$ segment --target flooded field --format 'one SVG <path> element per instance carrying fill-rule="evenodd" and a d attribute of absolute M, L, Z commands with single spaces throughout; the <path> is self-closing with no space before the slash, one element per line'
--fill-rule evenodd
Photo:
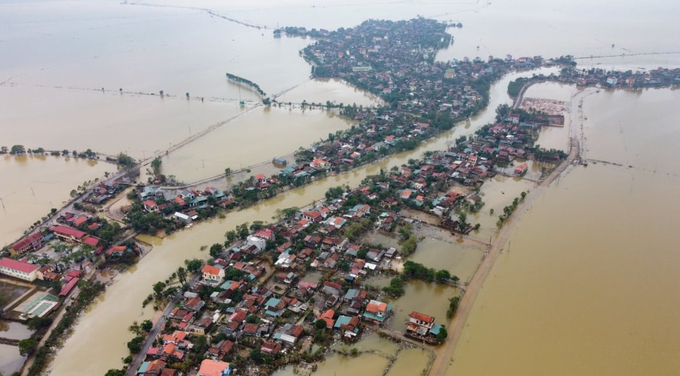
<path fill-rule="evenodd" d="M 140 159 L 217 123 L 232 118 L 242 110 L 236 101 L 258 99 L 251 93 L 225 81 L 226 71 L 256 81 L 268 94 L 280 93 L 308 80 L 311 67 L 297 54 L 311 39 L 271 37 L 271 30 L 247 27 L 218 17 L 224 15 L 265 27 L 296 25 L 330 29 L 355 25 L 369 18 L 405 19 L 420 15 L 464 23 L 464 29 L 450 29 L 456 42 L 438 55 L 438 60 L 479 56 L 587 55 L 675 50 L 672 40 L 657 35 L 677 35 L 676 4 L 664 0 L 643 4 L 627 0 L 616 4 L 498 3 L 389 3 L 373 1 L 348 5 L 338 0 L 318 4 L 305 0 L 277 3 L 261 0 L 244 3 L 207 0 L 197 4 L 183 0 L 149 1 L 162 8 L 95 1 L 74 5 L 67 1 L 0 4 L 0 52 L 4 58 L 0 64 L 0 129 L 8 144 L 76 149 L 90 148 L 113 154 L 123 150 Z M 668 288 L 677 285 L 671 252 L 677 239 L 663 240 L 674 233 L 675 211 L 669 211 L 677 184 L 655 184 L 674 175 L 675 129 L 665 128 L 652 139 L 646 137 L 647 128 L 615 127 L 624 120 L 610 120 L 611 128 L 593 129 L 588 137 L 601 139 L 586 151 L 591 158 L 607 159 L 612 151 L 626 151 L 615 160 L 643 169 L 631 179 L 629 170 L 619 170 L 618 185 L 599 184 L 596 188 L 635 191 L 631 206 L 622 205 L 609 191 L 595 191 L 590 182 L 576 185 L 549 205 L 549 196 L 535 203 L 549 209 L 530 213 L 535 219 L 517 230 L 546 243 L 533 244 L 513 239 L 514 274 L 499 276 L 494 286 L 508 286 L 501 294 L 481 297 L 480 302 L 507 302 L 484 320 L 472 328 L 490 328 L 486 335 L 474 333 L 475 352 L 461 349 L 468 362 L 461 374 L 480 374 L 483 370 L 543 367 L 536 374 L 555 374 L 555 368 L 582 375 L 601 368 L 564 367 L 565 362 L 606 366 L 617 361 L 622 368 L 634 360 L 634 374 L 669 374 L 676 367 L 676 291 Z M 446 149 L 458 136 L 471 133 L 494 118 L 496 105 L 511 102 L 506 93 L 508 82 L 525 73 L 510 75 L 492 87 L 489 108 L 480 115 L 414 150 L 346 174 L 324 179 L 246 210 L 161 240 L 145 238 L 156 246 L 138 265 L 118 277 L 116 282 L 81 321 L 53 364 L 53 375 L 97 375 L 121 365 L 120 358 L 127 355 L 128 325 L 152 316 L 152 310 L 140 308 L 153 283 L 165 278 L 189 257 L 208 257 L 198 247 L 222 241 L 224 232 L 244 222 L 271 218 L 277 209 L 303 205 L 322 197 L 328 187 L 344 184 L 357 185 L 364 176 L 422 155 L 423 151 Z M 272 108 L 277 115 L 239 119 L 242 129 L 234 122 L 169 156 L 163 168 L 188 180 L 221 173 L 226 167 L 258 163 L 295 150 L 309 131 L 310 142 L 345 126 L 317 115 L 321 125 L 303 127 L 308 118 L 289 120 Z M 407 294 L 395 303 L 397 314 L 391 323 L 401 328 L 410 310 L 426 311 L 444 324 L 447 301 L 457 290 L 416 282 L 408 285 Z M 644 102 L 632 94 L 604 93 L 618 100 L 592 105 L 604 115 L 614 116 L 620 107 L 645 109 L 635 124 L 676 123 L 677 112 L 656 118 L 663 103 L 678 103 L 677 94 L 665 90 Z M 496 217 L 486 214 L 491 207 L 500 210 L 529 185 L 510 179 L 485 184 L 486 205 L 475 221 L 483 225 L 477 237 L 484 240 L 494 233 Z M 387 358 L 366 354 L 354 359 L 331 356 L 319 370 L 328 374 L 382 374 Z M 596 60 L 586 63 L 625 66 L 680 66 L 679 55 L 658 55 Z M 562 265 L 540 264 L 533 257 L 519 258 L 520 250 L 532 248 L 538 255 L 555 255 L 554 260 L 583 251 L 577 261 Z M 616 223 L 632 241 L 618 244 L 619 232 L 601 230 L 602 221 Z M 585 169 L 583 180 L 607 176 L 610 166 Z M 627 252 L 612 253 L 593 261 L 593 253 L 614 244 Z M 552 284 L 533 279 L 559 276 L 567 270 L 573 278 Z M 616 297 L 612 310 L 594 298 L 595 292 Z M 632 244 L 657 251 L 644 258 L 626 249 Z M 550 248 L 564 229 L 575 230 L 551 253 Z M 516 299 L 512 297 L 549 286 L 544 295 Z M 167 93 L 170 97 L 117 94 L 119 88 L 127 92 Z M 654 247 L 637 243 L 646 234 L 653 235 Z M 653 349 L 636 347 L 631 338 L 643 343 L 657 341 Z M 539 311 L 546 296 L 557 310 Z M 579 326 L 594 315 L 607 323 Z M 654 180 L 654 189 L 639 189 L 640 180 Z M 606 241 L 590 244 L 594 228 Z M 598 280 L 601 270 L 623 277 Z M 539 310 L 511 313 L 518 306 Z M 654 227 L 636 217 L 654 218 Z M 318 89 L 302 87 L 302 97 Z M 573 217 L 557 217 L 560 210 L 572 213 Z M 632 329 L 627 334 L 609 321 Z M 279 142 L 276 146 L 262 141 L 265 137 Z M 612 352 L 603 357 L 601 349 L 612 347 Z M 577 208 L 570 200 L 587 201 Z M 522 341 L 531 330 L 533 341 Z M 612 219 L 592 216 L 612 213 Z M 2 172 L 3 181 L 16 180 Z M 213 15 L 196 6 L 214 9 Z M 515 27 L 520 21 L 533 27 Z M 25 182 L 13 190 L 26 190 Z M 318 101 L 329 97 L 319 92 Z"/>
<path fill-rule="evenodd" d="M 485 182 L 480 191 L 480 196 L 485 204 L 478 212 L 468 216 L 468 222 L 473 223 L 480 223 L 480 230 L 471 232 L 470 236 L 475 239 L 488 243 L 495 234 L 498 229 L 496 224 L 500 215 L 503 214 L 503 208 L 512 204 L 514 198 L 521 198 L 521 192 L 530 190 L 535 186 L 535 182 L 514 177 L 499 176 Z M 490 213 L 493 209 L 493 214 Z"/>
<path fill-rule="evenodd" d="M 468 281 L 472 276 L 480 263 L 486 249 L 481 247 L 467 244 L 460 244 L 454 241 L 448 240 L 441 240 L 430 236 L 430 234 L 425 234 L 426 237 L 419 243 L 416 252 L 407 259 L 422 264 L 429 268 L 442 269 L 448 270 L 453 275 L 458 276 L 461 282 Z"/>
<path fill-rule="evenodd" d="M 317 109 L 311 110 L 288 109 L 275 107 L 269 108 L 258 108 L 210 134 L 187 145 L 163 158 L 163 173 L 176 176 L 180 181 L 189 182 L 224 173 L 225 168 L 231 168 L 233 171 L 270 161 L 275 157 L 288 155 L 302 147 L 307 147 L 323 138 L 327 138 L 328 134 L 349 127 L 349 122 L 337 116 L 331 111 Z M 295 161 L 291 156 L 291 163 Z"/>
<path fill-rule="evenodd" d="M 355 105 L 364 107 L 371 106 L 380 105 L 383 101 L 372 95 L 351 86 L 344 81 L 337 79 L 324 79 L 318 78 L 312 80 L 306 81 L 283 95 L 277 98 L 277 102 L 284 103 L 290 102 L 295 103 L 301 103 L 305 101 L 308 103 L 320 103 L 325 106 L 327 101 L 333 104 Z"/>
<path fill-rule="evenodd" d="M 21 356 L 19 350 L 17 346 L 13 346 L 2 344 L 0 344 L 0 372 L 9 375 L 19 370 L 24 362 L 26 358 Z"/>
<path fill-rule="evenodd" d="M 672 374 L 680 367 L 677 356 L 680 325 L 673 318 L 680 314 L 680 296 L 677 289 L 680 261 L 674 245 L 680 240 L 673 227 L 680 219 L 680 203 L 675 192 L 680 182 L 677 164 L 668 162 L 678 157 L 677 144 L 680 140 L 676 122 L 680 97 L 677 92 L 668 90 L 650 90 L 642 92 L 601 92 L 585 99 L 587 151 L 589 157 L 621 163 L 625 166 L 596 164 L 573 169 L 533 204 L 512 238 L 512 252 L 501 255 L 479 296 L 457 349 L 449 375 L 536 375 L 543 374 L 562 375 L 587 374 L 610 375 Z"/>
<path fill-rule="evenodd" d="M 114 172 L 117 168 L 110 163 L 92 161 L 76 158 L 0 155 L 0 174 L 3 182 L 0 187 L 0 245 L 7 245 L 18 239 L 31 224 L 49 214 L 51 208 L 60 208 L 64 202 L 70 199 L 70 191 L 87 181 L 92 181 L 97 178 L 103 178 L 105 172 Z"/>
<path fill-rule="evenodd" d="M 446 325 L 448 321 L 446 314 L 449 304 L 449 299 L 454 296 L 459 295 L 459 290 L 452 286 L 413 280 L 407 283 L 405 287 L 405 294 L 401 297 L 397 299 L 384 299 L 388 302 L 393 305 L 394 316 L 390 319 L 389 326 L 391 329 L 401 331 L 405 330 L 410 312 L 417 311 L 435 317 L 436 323 Z"/>
<path fill-rule="evenodd" d="M 164 279 L 179 267 L 185 259 L 196 257 L 208 258 L 207 252 L 199 252 L 200 246 L 224 241 L 224 233 L 242 223 L 271 218 L 277 210 L 295 206 L 301 207 L 323 197 L 328 188 L 346 184 L 352 186 L 358 185 L 367 174 L 374 174 L 393 165 L 400 165 L 420 156 L 427 150 L 440 150 L 453 143 L 459 135 L 471 133 L 495 117 L 495 107 L 489 107 L 469 122 L 460 125 L 410 152 L 398 154 L 374 164 L 369 165 L 341 174 L 321 179 L 308 186 L 292 190 L 246 210 L 229 214 L 226 219 L 217 219 L 204 223 L 161 240 L 144 236 L 145 241 L 154 244 L 154 250 L 145 257 L 134 267 L 117 277 L 115 282 L 106 292 L 88 314 L 81 319 L 78 328 L 89 328 L 85 330 L 76 330 L 66 342 L 52 365 L 53 374 L 87 375 L 103 373 L 108 369 L 120 366 L 120 358 L 127 355 L 126 343 L 131 338 L 126 330 L 132 321 L 139 321 L 152 316 L 151 306 L 141 309 L 141 303 L 151 291 L 153 283 Z M 401 297 L 399 319 L 401 329 L 409 313 L 416 309 L 427 309 L 443 323 L 448 305 L 447 299 L 457 293 L 453 287 L 420 283 L 418 288 L 409 286 L 406 297 Z M 490 102 L 494 104 L 512 103 L 507 94 L 507 82 L 527 73 L 508 76 L 492 86 Z M 100 360 L 97 364 L 72 362 L 72 358 L 82 356 L 98 356 Z M 104 343 L 96 340 L 101 335 L 112 340 Z M 412 305 L 406 301 L 414 296 Z M 435 305 L 437 309 L 430 309 L 431 305 Z M 147 290 L 139 286 L 149 286 Z"/>

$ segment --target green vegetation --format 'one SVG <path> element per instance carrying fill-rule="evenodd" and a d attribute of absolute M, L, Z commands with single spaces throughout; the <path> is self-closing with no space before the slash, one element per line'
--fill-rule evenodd
<path fill-rule="evenodd" d="M 161 170 L 162 162 L 163 161 L 159 158 L 161 157 L 157 157 L 155 158 L 154 158 L 150 165 L 153 173 L 155 175 L 159 175 Z"/>
<path fill-rule="evenodd" d="M 397 298 L 401 296 L 405 293 L 404 284 L 404 280 L 398 277 L 394 277 L 390 282 L 390 286 L 383 287 L 382 291 L 392 298 Z"/>
<path fill-rule="evenodd" d="M 133 158 L 122 152 L 117 156 L 117 163 L 122 166 L 126 168 L 129 168 L 135 165 L 135 161 Z"/>
<path fill-rule="evenodd" d="M 525 78 L 521 77 L 511 82 L 508 84 L 508 88 L 507 91 L 510 96 L 510 97 L 514 98 L 518 96 L 522 88 L 525 84 L 531 80 L 530 78 Z"/>
<path fill-rule="evenodd" d="M 455 314 L 457 310 L 459 305 L 460 297 L 456 296 L 455 296 L 449 299 L 449 307 L 447 311 L 447 318 L 452 318 Z"/>
<path fill-rule="evenodd" d="M 238 83 L 243 84 L 251 88 L 257 92 L 263 99 L 263 103 L 266 105 L 270 103 L 270 99 L 266 97 L 266 93 L 255 83 L 251 81 L 241 77 L 228 73 L 225 74 L 228 79 Z"/>

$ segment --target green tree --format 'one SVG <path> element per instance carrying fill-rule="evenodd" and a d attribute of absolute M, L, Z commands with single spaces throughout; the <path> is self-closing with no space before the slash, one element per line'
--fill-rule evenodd
<path fill-rule="evenodd" d="M 228 243 L 231 243 L 235 241 L 237 237 L 237 235 L 235 231 L 231 230 L 225 233 Z"/>
<path fill-rule="evenodd" d="M 162 298 L 162 293 L 166 285 L 164 282 L 160 281 L 156 283 L 155 283 L 153 287 L 153 289 L 156 299 L 159 300 Z"/>
<path fill-rule="evenodd" d="M 203 262 L 199 259 L 193 259 L 191 260 L 185 260 L 185 263 L 189 272 L 196 273 L 200 270 L 203 264 Z"/>
<path fill-rule="evenodd" d="M 445 326 L 442 325 L 439 332 L 436 337 L 436 339 L 438 342 L 442 342 L 443 341 L 447 338 L 448 334 L 446 329 Z"/>
<path fill-rule="evenodd" d="M 154 158 L 150 165 L 152 169 L 154 175 L 159 175 L 161 170 L 162 162 L 163 161 L 159 158 L 161 157 L 157 157 L 155 158 Z"/>
<path fill-rule="evenodd" d="M 218 243 L 214 243 L 210 248 L 209 252 L 210 256 L 214 258 L 218 258 L 221 254 L 224 249 L 224 247 L 222 244 Z"/>
<path fill-rule="evenodd" d="M 142 330 L 147 333 L 151 331 L 153 327 L 153 324 L 151 320 L 144 320 L 140 325 L 141 330 Z"/>
<path fill-rule="evenodd" d="M 127 343 L 127 346 L 130 352 L 130 353 L 135 354 L 141 351 L 142 345 L 144 341 L 144 337 L 140 336 L 137 336 Z"/>
<path fill-rule="evenodd" d="M 183 286 L 186 282 L 187 273 L 185 268 L 180 266 L 177 270 L 177 277 L 179 281 Z"/>
<path fill-rule="evenodd" d="M 110 369 L 106 372 L 105 376 L 124 376 L 125 374 L 125 370 L 119 369 Z"/>
<path fill-rule="evenodd" d="M 27 356 L 33 353 L 37 348 L 38 344 L 38 340 L 33 337 L 31 337 L 26 339 L 20 340 L 18 344 L 19 350 L 21 356 Z"/>
<path fill-rule="evenodd" d="M 327 327 L 327 325 L 326 321 L 320 319 L 315 322 L 315 327 L 320 330 L 328 328 Z"/>
<path fill-rule="evenodd" d="M 15 155 L 21 155 L 25 153 L 26 151 L 24 146 L 22 145 L 13 145 L 10 150 L 10 154 Z"/>
<path fill-rule="evenodd" d="M 443 270 L 438 270 L 435 274 L 435 278 L 437 282 L 444 282 L 452 277 L 449 271 L 442 269 Z"/>

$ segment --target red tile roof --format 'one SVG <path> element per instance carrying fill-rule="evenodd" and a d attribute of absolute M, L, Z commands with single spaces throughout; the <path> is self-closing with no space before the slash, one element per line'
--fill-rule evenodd
<path fill-rule="evenodd" d="M 77 239 L 83 238 L 86 234 L 85 232 L 72 228 L 64 226 L 53 226 L 50 230 L 58 234 L 66 236 L 71 236 Z"/>
<path fill-rule="evenodd" d="M 26 273 L 30 273 L 40 268 L 38 265 L 29 264 L 25 262 L 21 261 L 14 260 L 9 258 L 2 258 L 0 261 L 0 267 L 4 267 Z"/>
<path fill-rule="evenodd" d="M 434 318 L 434 317 L 417 312 L 413 311 L 409 316 L 412 318 L 419 320 L 426 323 L 433 323 L 435 319 Z"/>

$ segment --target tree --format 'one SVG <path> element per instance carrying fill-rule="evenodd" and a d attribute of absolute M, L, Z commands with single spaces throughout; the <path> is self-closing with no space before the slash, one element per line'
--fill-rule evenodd
<path fill-rule="evenodd" d="M 110 369 L 106 372 L 105 376 L 124 376 L 125 374 L 125 370 L 119 369 Z"/>
<path fill-rule="evenodd" d="M 177 271 L 177 277 L 180 283 L 183 285 L 185 284 L 186 280 L 187 273 L 185 268 L 180 266 Z"/>
<path fill-rule="evenodd" d="M 244 239 L 249 235 L 249 231 L 248 224 L 247 222 L 237 226 L 237 230 L 239 238 Z"/>
<path fill-rule="evenodd" d="M 24 146 L 22 145 L 13 145 L 10 150 L 10 154 L 15 155 L 21 155 L 25 153 L 26 152 Z"/>
<path fill-rule="evenodd" d="M 162 293 L 166 285 L 164 282 L 160 281 L 156 283 L 155 283 L 153 287 L 153 290 L 156 297 L 156 299 L 160 300 L 162 296 Z"/>
<path fill-rule="evenodd" d="M 38 340 L 35 338 L 31 337 L 26 339 L 21 340 L 18 344 L 19 350 L 21 356 L 27 356 L 33 353 L 36 349 L 38 345 Z"/>
<path fill-rule="evenodd" d="M 446 329 L 444 325 L 442 325 L 439 332 L 436 336 L 436 340 L 439 342 L 441 342 L 445 340 L 447 338 L 448 334 Z"/>
<path fill-rule="evenodd" d="M 151 331 L 153 327 L 153 324 L 151 320 L 144 320 L 140 325 L 141 330 L 142 330 L 147 333 Z"/>
<path fill-rule="evenodd" d="M 155 157 L 157 158 L 154 158 L 150 165 L 152 169 L 154 175 L 159 175 L 160 173 L 162 162 L 162 161 L 159 157 Z"/>
<path fill-rule="evenodd" d="M 225 168 L 225 176 L 228 177 L 232 175 L 232 173 L 231 168 Z"/>
<path fill-rule="evenodd" d="M 320 319 L 315 322 L 315 327 L 320 330 L 328 328 L 327 327 L 327 325 L 326 321 Z"/>
<path fill-rule="evenodd" d="M 235 231 L 232 230 L 227 232 L 226 231 L 225 235 L 229 244 L 235 241 L 237 237 L 237 235 Z"/>
<path fill-rule="evenodd" d="M 185 263 L 188 271 L 194 273 L 198 272 L 201 268 L 203 263 L 200 259 L 193 259 L 191 260 L 185 260 Z"/>
<path fill-rule="evenodd" d="M 27 326 L 30 330 L 37 331 L 42 329 L 47 328 L 52 324 L 53 320 L 52 318 L 46 317 L 40 318 L 42 317 L 33 317 L 28 321 Z"/>
<path fill-rule="evenodd" d="M 144 341 L 144 337 L 140 336 L 137 336 L 127 343 L 127 346 L 130 352 L 130 353 L 135 354 L 141 351 L 142 345 Z"/>
<path fill-rule="evenodd" d="M 221 254 L 224 249 L 224 247 L 223 245 L 219 243 L 214 243 L 210 248 L 209 252 L 211 257 L 216 258 L 218 258 Z"/>
<path fill-rule="evenodd" d="M 457 310 L 459 305 L 460 297 L 456 296 L 453 297 L 449 299 L 449 303 L 450 301 L 449 307 L 447 313 L 447 318 L 450 318 L 454 316 Z"/>
<path fill-rule="evenodd" d="M 452 277 L 449 271 L 442 269 L 443 270 L 438 270 L 435 274 L 435 278 L 437 282 L 444 282 Z"/>

